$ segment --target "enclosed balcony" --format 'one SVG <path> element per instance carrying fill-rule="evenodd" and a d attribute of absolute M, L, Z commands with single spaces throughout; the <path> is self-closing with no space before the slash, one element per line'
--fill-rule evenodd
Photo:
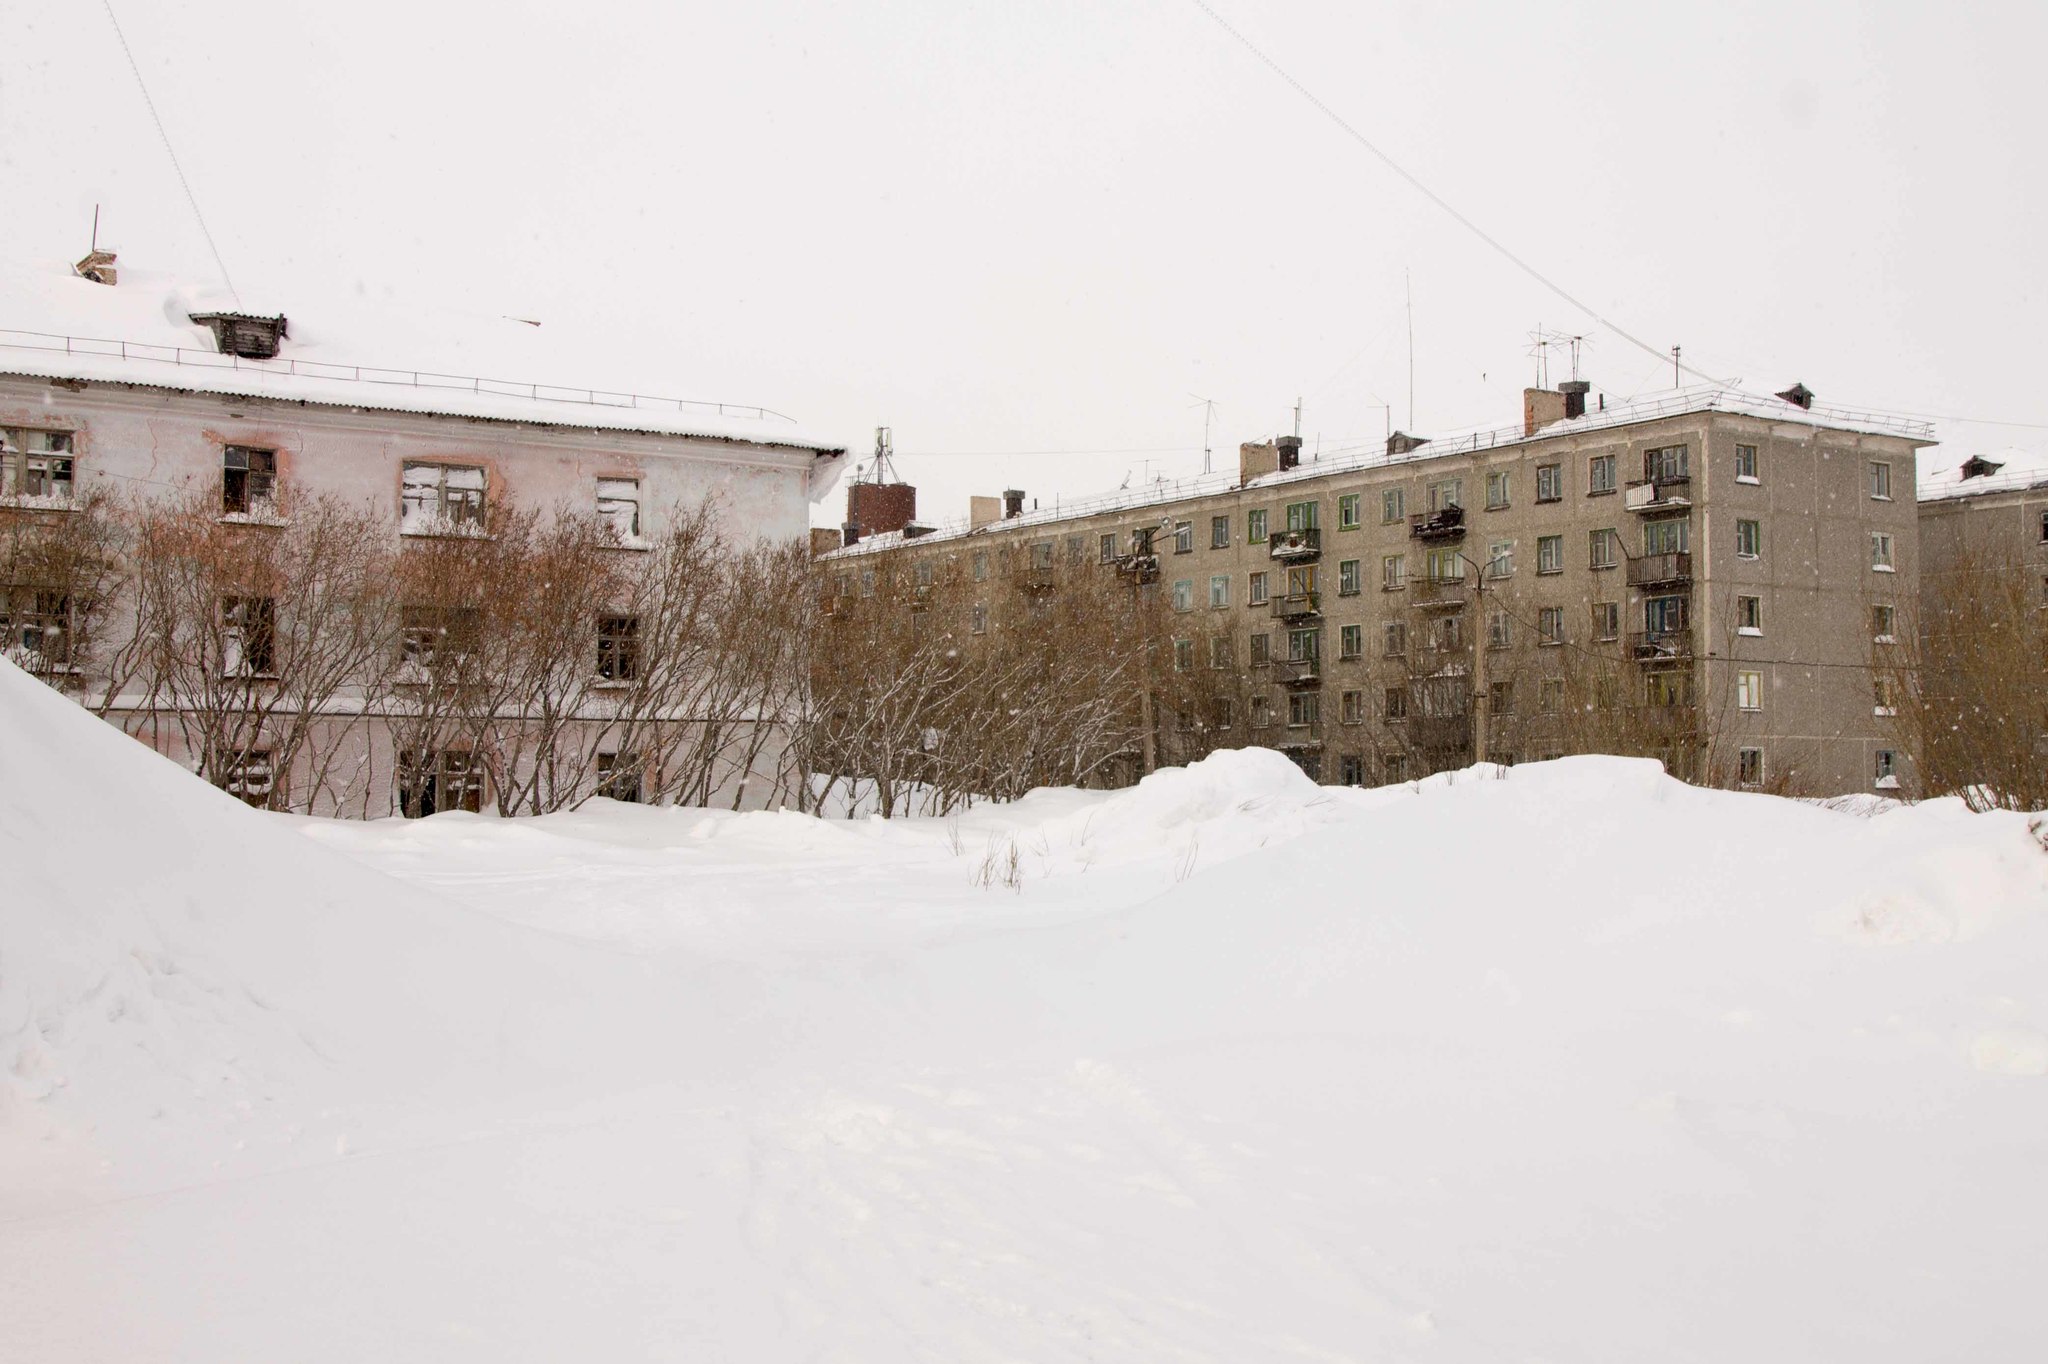
<path fill-rule="evenodd" d="M 1623 501 L 1626 510 L 1646 514 L 1689 507 L 1689 479 L 1682 477 L 1673 479 L 1649 480 L 1633 482 L 1624 490 Z"/>
<path fill-rule="evenodd" d="M 1274 618 L 1285 621 L 1292 621 L 1316 617 L 1320 612 L 1320 593 L 1311 591 L 1303 593 L 1292 593 L 1272 598 L 1270 602 L 1270 613 Z"/>
<path fill-rule="evenodd" d="M 1671 630 L 1634 632 L 1629 635 L 1630 654 L 1637 662 L 1650 665 L 1690 661 L 1693 656 L 1693 641 L 1689 626 Z"/>
<path fill-rule="evenodd" d="M 1273 560 L 1298 561 L 1314 559 L 1321 554 L 1321 540 L 1319 528 L 1310 527 L 1274 531 L 1269 538 L 1269 554 Z"/>
<path fill-rule="evenodd" d="M 1465 514 L 1462 506 L 1453 505 L 1410 516 L 1410 534 L 1414 538 L 1426 541 L 1441 541 L 1461 538 L 1465 532 Z"/>
<path fill-rule="evenodd" d="M 1286 686 L 1320 686 L 1321 672 L 1319 657 L 1311 655 L 1305 658 L 1276 660 L 1273 665 L 1275 679 Z"/>
<path fill-rule="evenodd" d="M 1416 716 L 1405 721 L 1405 733 L 1409 744 L 1420 749 L 1440 754 L 1469 752 L 1472 740 L 1470 715 L 1437 715 L 1433 716 Z"/>
<path fill-rule="evenodd" d="M 1646 555 L 1629 560 L 1627 575 L 1629 585 L 1639 587 L 1669 587 L 1690 585 L 1693 577 L 1692 556 L 1688 551 Z"/>

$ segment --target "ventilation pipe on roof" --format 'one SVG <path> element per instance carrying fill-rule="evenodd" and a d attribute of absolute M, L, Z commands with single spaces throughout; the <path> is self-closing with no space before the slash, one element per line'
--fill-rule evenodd
<path fill-rule="evenodd" d="M 1025 496 L 1025 491 L 1017 489 L 1007 489 L 1002 494 L 1004 519 L 1013 519 L 1022 515 Z"/>

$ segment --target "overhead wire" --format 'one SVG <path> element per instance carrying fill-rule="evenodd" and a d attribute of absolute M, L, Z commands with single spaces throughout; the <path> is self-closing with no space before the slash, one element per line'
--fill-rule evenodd
<path fill-rule="evenodd" d="M 137 61 L 112 7 L 111 0 L 103 0 L 103 6 L 133 74 L 147 109 L 155 125 L 176 175 L 224 282 L 237 307 L 241 308 L 241 300 L 221 253 L 206 221 L 195 194 L 176 153 L 163 121 L 151 96 Z"/>
<path fill-rule="evenodd" d="M 1205 0 L 1189 0 L 1256 59 L 1353 140 L 1424 197 L 1525 274 L 1590 319 L 1646 353 L 1676 364 L 1679 369 L 1704 381 L 1720 385 L 1724 380 L 1673 359 L 1671 353 L 1645 342 L 1561 286 L 1485 230 L 1385 152 L 1230 23 Z"/>

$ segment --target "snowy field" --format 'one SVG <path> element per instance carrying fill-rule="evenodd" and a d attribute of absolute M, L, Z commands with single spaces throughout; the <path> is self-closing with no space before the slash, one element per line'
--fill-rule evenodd
<path fill-rule="evenodd" d="M 2048 1349 L 2048 856 L 2020 816 L 1971 816 L 1950 802 L 1865 815 L 1680 786 L 1645 762 L 1588 758 L 1368 792 L 1315 788 L 1273 753 L 1227 754 L 1115 794 L 1051 791 L 953 820 L 835 821 L 608 806 L 540 820 L 326 823 L 248 812 L 0 663 L 0 1299 L 0 1359 L 31 1361 L 1247 1361 L 2040 1360 Z"/>

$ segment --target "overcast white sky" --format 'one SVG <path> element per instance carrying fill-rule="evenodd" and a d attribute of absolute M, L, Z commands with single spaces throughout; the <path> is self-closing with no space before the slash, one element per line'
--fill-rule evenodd
<path fill-rule="evenodd" d="M 1215 399 L 1219 464 L 1244 440 L 1286 429 L 1298 395 L 1310 444 L 1378 442 L 1388 422 L 1424 432 L 1517 419 L 1535 327 L 1591 333 L 1584 372 L 1619 397 L 1670 385 L 1671 367 L 1596 326 L 1509 264 L 1357 146 L 1188 0 L 649 3 L 117 0 L 115 7 L 236 284 L 280 306 L 338 291 L 612 333 L 626 353 L 569 356 L 578 373 L 505 376 L 764 403 L 863 450 L 886 423 L 927 518 L 959 515 L 970 490 L 1082 495 L 1139 475 L 1200 471 L 1204 396 Z M 2040 92 L 2048 7 L 2031 3 L 1311 4 L 1210 0 L 1241 32 L 1439 194 L 1596 310 L 1709 373 L 1767 392 L 1803 379 L 1829 402 L 2040 426 L 1942 425 L 1952 450 L 2045 446 L 2048 119 Z M 13 0 L 0 8 L 0 266 L 81 255 L 95 201 L 125 265 L 217 274 L 99 0 Z M 1409 415 L 1404 274 L 1414 294 L 1415 403 Z"/>

